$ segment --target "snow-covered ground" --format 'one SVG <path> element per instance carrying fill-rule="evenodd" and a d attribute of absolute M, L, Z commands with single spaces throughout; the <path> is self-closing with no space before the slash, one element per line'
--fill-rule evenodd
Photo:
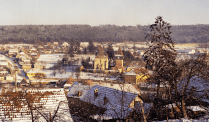
<path fill-rule="evenodd" d="M 108 80 L 108 81 L 112 80 L 113 81 L 117 79 L 114 77 L 108 77 L 105 75 L 97 73 L 85 72 L 75 72 L 76 66 L 67 66 L 64 71 L 64 69 L 63 68 L 62 73 L 58 70 L 55 70 L 56 74 L 55 72 L 55 76 L 54 74 L 54 70 L 41 70 L 41 72 L 45 73 L 47 79 L 48 78 L 67 78 L 72 77 L 73 79 L 77 79 L 77 74 L 79 74 L 78 80 L 79 79 L 83 79 L 98 80 L 105 81 L 103 80 Z"/>
<path fill-rule="evenodd" d="M 57 60 L 62 60 L 62 59 L 64 55 L 65 54 L 41 54 L 37 60 L 37 62 L 43 62 L 52 63 L 56 63 L 59 61 Z"/>
<path fill-rule="evenodd" d="M 177 119 L 169 119 L 168 122 L 209 122 L 209 116 L 205 116 L 204 118 L 196 119 L 183 119 L 185 118 Z M 155 122 L 167 122 L 167 120 L 162 120 L 164 121 L 152 121 Z"/>

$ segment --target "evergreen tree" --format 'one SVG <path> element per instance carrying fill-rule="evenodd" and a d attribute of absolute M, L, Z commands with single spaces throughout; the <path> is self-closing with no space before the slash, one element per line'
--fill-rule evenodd
<path fill-rule="evenodd" d="M 115 57 L 113 48 L 111 44 L 109 44 L 107 50 L 107 52 L 106 52 L 108 55 L 109 60 L 115 59 L 113 58 Z"/>
<path fill-rule="evenodd" d="M 170 72 L 176 65 L 175 61 L 177 53 L 174 49 L 174 42 L 173 42 L 171 37 L 170 36 L 171 32 L 170 31 L 171 25 L 163 20 L 161 16 L 158 16 L 156 19 L 155 24 L 153 24 L 150 26 L 151 32 L 146 38 L 148 38 L 152 41 L 149 43 L 149 47 L 148 50 L 144 53 L 144 57 L 146 62 L 148 66 L 151 66 L 153 71 L 154 71 L 154 75 L 152 81 L 154 81 L 157 85 L 157 97 L 159 97 L 159 91 L 160 83 L 162 83 L 170 80 L 171 78 L 171 72 Z"/>
<path fill-rule="evenodd" d="M 96 48 L 95 47 L 92 41 L 90 41 L 89 44 L 88 49 L 91 54 L 94 54 Z"/>

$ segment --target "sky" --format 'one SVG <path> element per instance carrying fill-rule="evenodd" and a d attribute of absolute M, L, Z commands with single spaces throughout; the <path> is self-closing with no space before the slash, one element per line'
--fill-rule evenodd
<path fill-rule="evenodd" d="M 148 25 L 154 23 L 156 16 L 163 16 L 164 21 L 172 24 L 170 25 L 180 25 L 203 24 L 209 24 L 209 0 L 0 0 L 0 25 L 51 25 L 74 24 L 87 24 L 93 26 L 104 25 L 109 24 L 113 24 L 121 26 L 125 26 Z"/>

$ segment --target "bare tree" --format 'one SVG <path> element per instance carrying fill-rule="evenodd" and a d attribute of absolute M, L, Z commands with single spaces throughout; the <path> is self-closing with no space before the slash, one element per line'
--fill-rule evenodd
<path fill-rule="evenodd" d="M 76 67 L 76 71 L 75 69 L 76 73 L 77 74 L 75 74 L 77 78 L 77 81 L 81 73 L 80 68 L 81 67 Z"/>
<path fill-rule="evenodd" d="M 181 68 L 181 77 L 180 75 L 179 80 L 180 82 L 178 83 L 179 89 L 176 88 L 176 90 L 180 91 L 179 93 L 181 96 L 179 100 L 181 100 L 181 107 L 183 114 L 184 117 L 187 118 L 188 118 L 188 116 L 186 112 L 185 102 L 191 97 L 193 97 L 193 94 L 189 93 L 188 90 L 189 90 L 188 87 L 189 86 L 191 82 L 199 82 L 198 79 L 204 81 L 208 82 L 208 75 L 209 71 L 207 65 L 207 63 L 205 61 L 206 55 L 204 54 L 199 54 L 197 55 L 193 55 L 191 58 L 187 59 L 180 60 L 179 64 Z M 195 89 L 191 90 L 194 92 Z"/>

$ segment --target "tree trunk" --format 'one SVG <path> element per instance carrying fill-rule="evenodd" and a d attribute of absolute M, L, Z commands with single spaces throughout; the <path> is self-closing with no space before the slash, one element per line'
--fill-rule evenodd
<path fill-rule="evenodd" d="M 178 96 L 176 95 L 178 94 L 177 87 L 177 81 L 175 81 L 175 99 L 176 101 Z"/>
<path fill-rule="evenodd" d="M 175 118 L 174 112 L 173 108 L 174 110 L 173 106 L 173 104 L 171 110 L 171 111 L 169 115 L 170 116 L 172 117 L 170 118 Z"/>
<path fill-rule="evenodd" d="M 32 121 L 33 122 L 34 122 L 33 116 L 33 112 L 32 108 L 29 108 L 31 113 Z"/>
<path fill-rule="evenodd" d="M 167 122 L 168 122 L 169 115 L 167 106 L 166 109 Z"/>
<path fill-rule="evenodd" d="M 145 115 L 142 102 L 140 102 L 142 112 L 143 116 L 144 122 L 148 122 L 146 120 L 146 115 Z"/>
<path fill-rule="evenodd" d="M 182 103 L 181 104 L 183 105 L 181 105 L 184 118 L 188 119 L 187 113 L 186 113 L 185 100 L 184 95 L 182 98 Z"/>
<path fill-rule="evenodd" d="M 160 82 L 158 82 L 157 85 L 157 98 L 159 98 L 159 94 Z"/>

